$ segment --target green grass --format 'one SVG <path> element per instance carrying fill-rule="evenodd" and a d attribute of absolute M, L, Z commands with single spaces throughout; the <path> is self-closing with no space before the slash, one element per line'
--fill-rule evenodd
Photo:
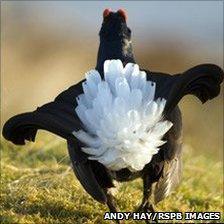
<path fill-rule="evenodd" d="M 75 177 L 71 168 L 69 159 L 67 153 L 66 144 L 59 139 L 42 132 L 38 137 L 36 143 L 29 143 L 25 146 L 15 146 L 3 140 L 1 143 L 1 223 L 7 224 L 18 223 L 20 224 L 25 223 L 57 224 L 62 223 L 80 224 L 87 223 L 110 223 L 103 220 L 103 214 L 107 211 L 107 207 L 93 200 L 83 189 Z M 184 169 L 182 183 L 170 197 L 159 203 L 156 207 L 157 211 L 178 211 L 182 212 L 189 211 L 223 211 L 223 180 L 222 163 L 208 157 L 204 154 L 200 156 L 194 156 L 193 151 L 190 147 L 184 146 Z M 133 211 L 141 201 L 142 191 L 142 185 L 140 179 L 132 182 L 122 184 L 116 197 L 121 211 Z M 132 220 L 127 223 L 137 223 Z"/>

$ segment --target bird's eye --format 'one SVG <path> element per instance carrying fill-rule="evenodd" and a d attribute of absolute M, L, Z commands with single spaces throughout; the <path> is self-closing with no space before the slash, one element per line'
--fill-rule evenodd
<path fill-rule="evenodd" d="M 123 17 L 125 21 L 127 20 L 127 16 L 126 12 L 122 9 L 119 9 L 117 12 Z"/>
<path fill-rule="evenodd" d="M 105 9 L 103 13 L 103 18 L 105 19 L 108 15 L 109 17 L 109 15 L 111 12 L 111 10 L 107 8 L 108 9 Z"/>

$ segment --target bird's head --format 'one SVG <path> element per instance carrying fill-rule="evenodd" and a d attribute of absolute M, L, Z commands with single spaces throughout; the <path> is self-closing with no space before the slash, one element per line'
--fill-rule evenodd
<path fill-rule="evenodd" d="M 130 40 L 131 36 L 131 32 L 130 28 L 127 27 L 127 16 L 126 12 L 122 9 L 120 9 L 116 12 L 113 12 L 109 9 L 105 9 L 103 13 L 103 21 L 101 29 L 99 34 L 101 40 L 112 41 L 116 41 L 124 39 L 126 39 Z"/>

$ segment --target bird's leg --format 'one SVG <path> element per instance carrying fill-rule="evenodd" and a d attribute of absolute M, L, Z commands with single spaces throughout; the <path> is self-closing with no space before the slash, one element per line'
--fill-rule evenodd
<path fill-rule="evenodd" d="M 109 189 L 104 189 L 105 195 L 106 193 L 107 201 L 107 205 L 111 213 L 112 212 L 117 212 L 117 208 L 116 208 L 117 206 L 116 205 L 115 198 L 112 193 Z M 120 224 L 119 220 L 113 220 L 118 224 Z"/>
<path fill-rule="evenodd" d="M 155 212 L 153 207 L 150 201 L 149 200 L 150 197 L 152 193 L 152 183 L 148 175 L 144 175 L 143 178 L 143 197 L 142 202 L 138 209 L 136 210 L 140 212 L 141 211 L 145 211 L 146 209 L 151 212 Z"/>
<path fill-rule="evenodd" d="M 150 199 L 150 197 L 152 193 L 152 182 L 149 177 L 148 175 L 144 175 L 143 178 L 143 197 L 142 202 L 138 209 L 137 208 L 137 212 L 155 212 L 155 211 L 152 204 L 149 199 Z M 149 221 L 151 220 L 146 220 L 146 223 L 153 223 Z"/>

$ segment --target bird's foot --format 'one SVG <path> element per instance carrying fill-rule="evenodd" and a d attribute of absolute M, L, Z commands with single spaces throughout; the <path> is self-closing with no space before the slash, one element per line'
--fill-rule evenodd
<path fill-rule="evenodd" d="M 138 208 L 136 211 L 137 212 L 153 212 L 154 214 L 155 210 L 153 206 L 150 202 L 146 201 L 148 202 L 143 202 Z"/>
<path fill-rule="evenodd" d="M 144 202 L 146 203 L 142 203 L 136 211 L 137 212 L 142 213 L 140 212 L 149 213 L 155 213 L 155 210 L 153 206 L 150 202 Z M 158 220 L 156 219 L 154 220 L 146 220 L 144 221 L 148 224 L 149 223 L 158 223 Z"/>

